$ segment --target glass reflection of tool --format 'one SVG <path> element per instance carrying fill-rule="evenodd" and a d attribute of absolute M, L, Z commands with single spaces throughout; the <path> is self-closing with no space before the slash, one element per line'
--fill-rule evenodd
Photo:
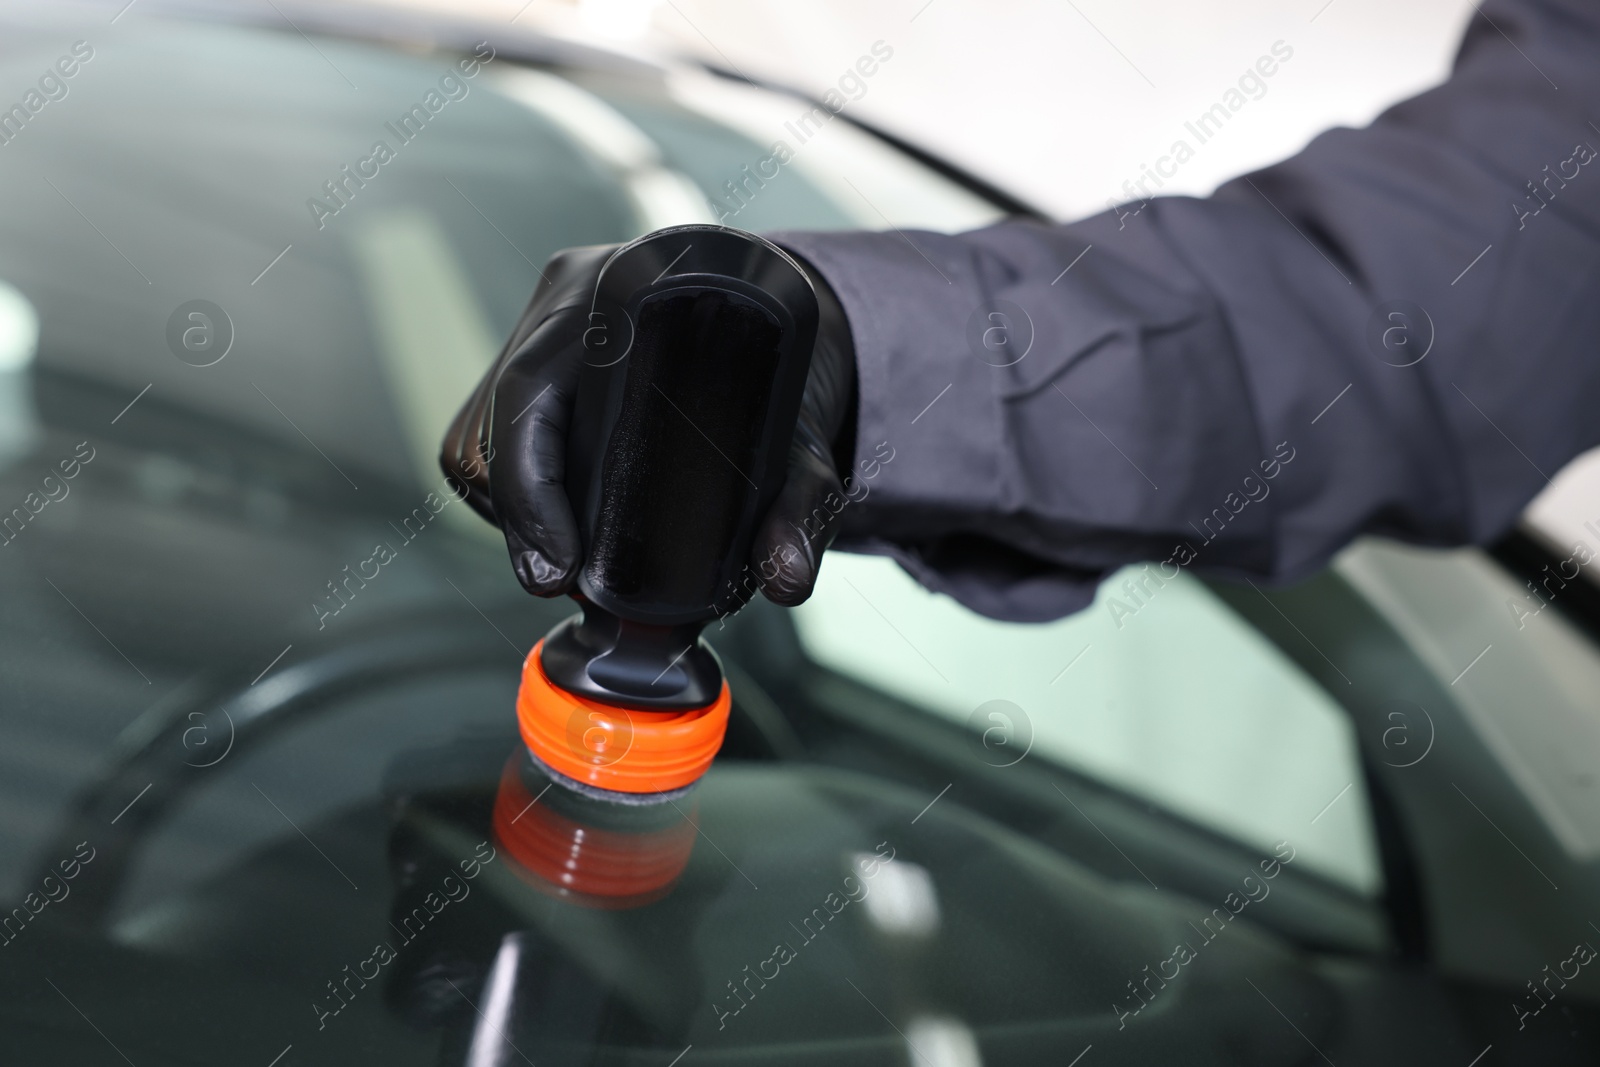
<path fill-rule="evenodd" d="M 697 836 L 691 813 L 695 802 L 692 797 L 679 804 L 619 805 L 550 787 L 551 781 L 520 753 L 506 762 L 493 809 L 493 837 L 520 878 L 541 892 L 581 906 L 611 910 L 637 907 L 664 898 L 687 865 Z"/>

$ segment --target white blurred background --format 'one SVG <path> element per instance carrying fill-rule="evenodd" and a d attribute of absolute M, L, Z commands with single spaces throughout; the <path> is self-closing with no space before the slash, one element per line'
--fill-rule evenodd
<path fill-rule="evenodd" d="M 1442 81 L 1474 5 L 1462 0 L 1292 0 L 1288 2 L 1151 0 L 1133 4 L 1102 0 L 813 0 L 440 0 L 373 0 L 377 3 L 467 12 L 655 56 L 687 56 L 820 95 L 877 40 L 894 50 L 850 113 L 944 156 L 1060 218 L 1098 211 L 1153 160 L 1278 40 L 1294 52 L 1253 101 L 1162 190 L 1204 194 L 1229 177 L 1291 154 L 1317 133 L 1333 125 L 1364 125 L 1386 106 Z"/>

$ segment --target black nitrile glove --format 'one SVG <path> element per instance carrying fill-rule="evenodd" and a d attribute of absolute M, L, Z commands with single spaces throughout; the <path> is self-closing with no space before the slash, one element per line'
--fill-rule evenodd
<path fill-rule="evenodd" d="M 442 446 L 441 467 L 474 510 L 502 530 L 518 580 L 530 593 L 551 598 L 571 592 L 585 559 L 577 524 L 565 491 L 566 437 L 583 359 L 601 350 L 604 334 L 591 334 L 589 348 L 583 344 L 600 272 L 617 245 L 562 250 L 553 257 L 503 351 L 451 423 Z M 849 326 L 837 298 L 818 273 L 802 262 L 820 305 L 817 337 L 790 453 L 786 482 L 756 532 L 747 566 L 769 600 L 788 607 L 805 601 L 814 587 L 822 554 L 832 541 L 845 495 L 839 471 L 851 468 L 854 446 L 855 361 Z"/>

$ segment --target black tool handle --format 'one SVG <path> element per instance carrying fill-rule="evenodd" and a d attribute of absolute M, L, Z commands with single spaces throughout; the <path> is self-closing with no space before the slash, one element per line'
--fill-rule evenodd
<path fill-rule="evenodd" d="M 596 290 L 568 443 L 566 486 L 583 539 L 586 558 L 577 582 L 584 619 L 570 621 L 548 638 L 542 663 L 555 684 L 611 704 L 664 708 L 704 706 L 721 690 L 720 666 L 698 635 L 707 621 L 740 606 L 755 586 L 746 566 L 757 524 L 781 489 L 816 332 L 816 296 L 804 271 L 782 250 L 755 235 L 717 226 L 683 226 L 657 232 L 619 249 L 603 268 Z"/>

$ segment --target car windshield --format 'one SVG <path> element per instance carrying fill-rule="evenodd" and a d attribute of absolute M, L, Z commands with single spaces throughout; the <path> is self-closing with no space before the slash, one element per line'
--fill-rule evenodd
<path fill-rule="evenodd" d="M 5 146 L 12 209 L 0 219 L 0 274 L 39 317 L 38 370 L 89 380 L 120 398 L 196 411 L 256 435 L 311 445 L 347 483 L 431 484 L 442 430 L 513 324 L 549 255 L 564 247 L 626 240 L 667 224 L 717 221 L 753 230 L 894 226 L 959 232 L 1003 217 L 998 206 L 810 103 L 691 70 L 641 76 L 531 67 L 492 52 L 411 56 L 367 45 L 325 40 L 314 51 L 293 35 L 184 24 L 130 29 L 116 52 L 84 59 L 69 104 L 42 111 Z M 992 699 L 1008 700 L 1039 734 L 1038 753 L 1077 765 L 1255 845 L 1283 838 L 1277 817 L 1354 780 L 1352 738 L 1328 700 L 1187 577 L 1137 621 L 1100 610 L 1049 628 L 1001 627 L 920 592 L 885 560 L 837 558 L 799 621 L 809 651 L 824 662 L 963 721 Z M 1311 863 L 1370 894 L 1377 882 L 1359 797 L 1319 822 L 1305 843 Z M 54 61 L 60 34 L 39 30 L 14 37 L 6 66 L 19 74 Z M 1253 752 L 1265 732 L 1284 755 L 1270 774 L 1240 775 L 1226 754 Z M 1198 684 L 1196 668 L 1242 656 L 1249 666 Z M 1059 662 L 1048 677 L 1028 678 L 1010 664 Z M 929 661 L 972 663 L 972 676 L 952 679 Z M 1108 596 L 1125 610 L 1144 605 L 1110 585 Z M 129 124 L 130 112 L 162 116 L 160 122 Z M 952 655 L 977 640 L 983 655 Z"/>
<path fill-rule="evenodd" d="M 924 590 L 886 558 L 830 553 L 812 600 L 790 612 L 759 602 L 707 635 L 725 657 L 739 708 L 724 755 L 686 806 L 643 826 L 540 799 L 514 767 L 516 663 L 571 606 L 522 596 L 493 527 L 435 499 L 442 432 L 514 326 L 552 253 L 699 221 L 766 233 L 806 228 L 966 231 L 1007 217 L 1005 199 L 800 97 L 693 68 L 478 47 L 424 47 L 204 21 L 125 19 L 102 41 L 60 14 L 0 8 L 0 90 L 23 101 L 0 116 L 0 468 L 5 656 L 0 704 L 0 897 L 31 901 L 72 868 L 74 925 L 0 925 L 16 961 L 0 983 L 38 1037 L 82 1030 L 71 995 L 109 968 L 115 989 L 83 1007 L 140 1062 L 200 1062 L 248 1024 L 248 1047 L 305 1063 L 303 1034 L 348 1024 L 350 1046 L 384 1062 L 521 1063 L 519 1044 L 556 1062 L 667 1062 L 685 1043 L 719 1041 L 728 1062 L 978 1061 L 976 1040 L 1015 1062 L 1069 1057 L 1118 1023 L 1104 997 L 1209 921 L 1181 896 L 1231 897 L 1243 871 L 1283 868 L 1262 925 L 1309 945 L 1378 954 L 1392 947 L 1383 908 L 1398 890 L 1347 697 L 1391 633 L 1323 587 L 1296 604 L 1143 565 L 1109 577 L 1084 613 L 1044 625 L 999 624 Z M 1379 604 L 1403 587 L 1392 626 L 1421 647 L 1464 588 L 1456 571 L 1421 576 L 1403 551 L 1346 556 L 1348 582 Z M 1277 946 L 1241 937 L 1212 954 L 1278 992 L 1314 1032 L 1326 999 Z M 1245 1033 L 1227 990 L 1197 978 L 1174 1004 L 1173 1033 Z M 1585 858 L 1599 839 L 1583 778 L 1539 807 Z M 571 879 L 579 853 L 672 874 L 679 887 Z M 1495 749 L 1529 776 L 1566 758 L 1543 734 Z M 350 576 L 380 538 L 405 560 L 370 583 Z M 1402 715 L 1377 744 L 1402 767 L 1421 738 Z M 1598 671 L 1592 647 L 1566 634 L 1569 689 Z M 171 1004 L 204 1003 L 191 1033 L 164 1032 Z M 1341 651 L 1307 617 L 1367 627 Z M 831 913 L 857 932 L 836 946 L 816 936 Z M 791 991 L 753 1004 L 750 972 Z M 1524 693 L 1550 682 L 1536 657 L 1520 668 Z M 66 1060 L 106 1053 L 91 1032 Z M 387 969 L 381 996 L 353 977 Z M 391 929 L 398 963 L 370 948 Z M 1456 692 L 1498 677 L 1495 659 Z"/>
<path fill-rule="evenodd" d="M 748 229 L 885 227 L 962 231 L 1003 217 L 995 204 L 810 103 L 692 70 L 622 76 L 587 70 L 534 68 L 492 53 L 408 56 L 370 45 L 323 41 L 320 56 L 292 35 L 173 23 L 129 32 L 126 46 L 84 62 L 67 107 L 42 112 L 5 147 L 13 209 L 0 218 L 0 277 L 28 300 L 40 320 L 38 369 L 91 380 L 121 398 L 197 411 L 250 433 L 314 447 L 349 484 L 431 485 L 442 430 L 510 330 L 549 255 L 567 246 L 623 241 L 668 224 L 718 221 Z M 989 699 L 1012 701 L 1040 732 L 1039 754 L 1066 760 L 1249 842 L 1268 845 L 1284 836 L 1272 816 L 1353 781 L 1351 737 L 1328 701 L 1187 579 L 1115 644 L 1125 620 L 1096 613 L 1049 628 L 1000 627 L 921 593 L 885 560 L 838 558 L 800 621 L 808 649 L 823 661 L 963 721 Z M 1307 846 L 1312 863 L 1371 893 L 1376 878 L 1359 799 L 1319 821 Z M 1224 755 L 1265 730 L 1286 755 L 1270 775 L 1239 775 Z M 38 30 L 14 39 L 8 66 L 19 73 L 53 61 L 59 34 Z M 952 682 L 926 663 L 973 639 L 988 643 L 974 677 Z M 991 664 L 1066 661 L 1082 651 L 1084 663 L 1039 680 Z M 1197 686 L 1193 666 L 1228 662 L 1225 653 L 1249 656 L 1250 669 Z M 162 121 L 135 128 L 126 119 L 140 99 Z M 1106 631 L 1099 651 L 1091 650 L 1090 618 Z"/>

